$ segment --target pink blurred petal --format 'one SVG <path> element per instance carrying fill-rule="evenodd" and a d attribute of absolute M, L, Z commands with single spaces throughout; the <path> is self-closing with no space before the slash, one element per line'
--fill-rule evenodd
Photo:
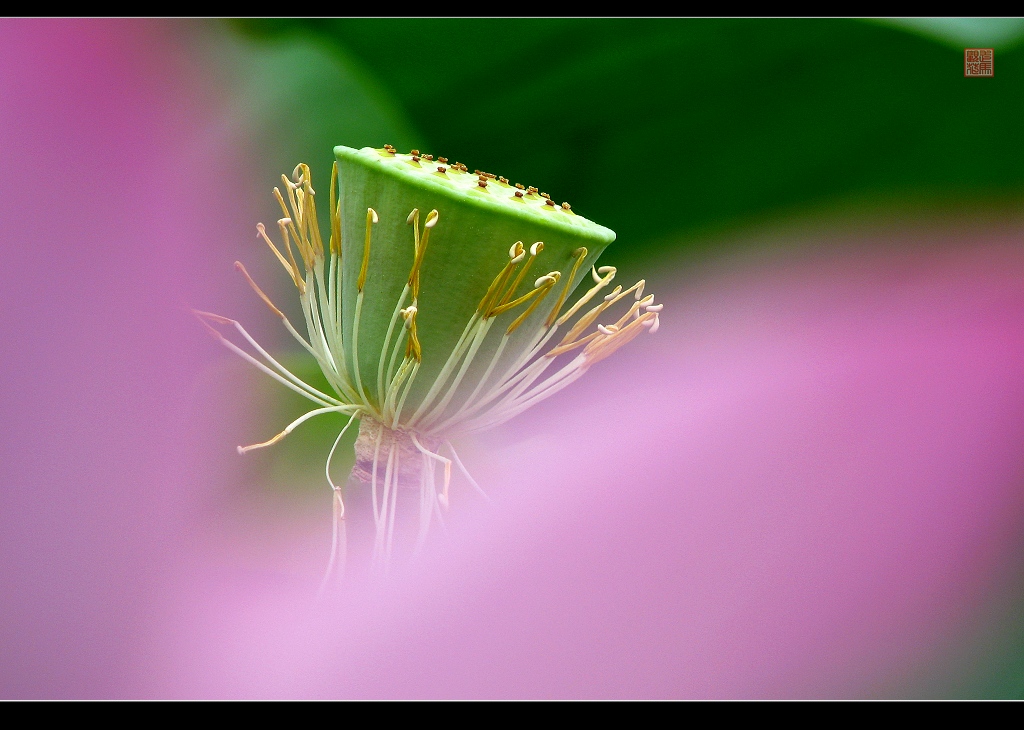
<path fill-rule="evenodd" d="M 5 240 L 0 289 L 3 311 L 3 379 L 2 512 L 3 578 L 0 593 L 0 697 L 127 697 L 140 691 L 140 652 L 149 640 L 147 621 L 154 589 L 181 531 L 182 507 L 194 497 L 200 444 L 196 443 L 190 392 L 209 348 L 184 307 L 210 295 L 210 244 L 231 235 L 224 213 L 224 158 L 213 155 L 204 131 L 207 121 L 182 48 L 169 24 L 145 21 L 0 20 L 0 165 L 4 171 L 0 204 Z"/>
<path fill-rule="evenodd" d="M 675 292 L 657 292 L 666 305 L 661 331 L 598 366 L 574 388 L 480 441 L 468 461 L 498 504 L 456 508 L 448 540 L 437 537 L 429 554 L 379 589 L 350 584 L 348 596 L 317 610 L 311 588 L 198 579 L 193 595 L 175 602 L 179 631 L 169 626 L 156 692 L 186 696 L 388 698 L 585 698 L 858 697 L 890 694 L 949 650 L 1006 580 L 1007 563 L 1018 560 L 1023 508 L 1020 449 L 1024 431 L 1024 256 L 1015 233 L 964 242 L 931 241 L 926 249 L 894 240 L 889 248 L 847 248 L 840 253 L 720 266 Z"/>

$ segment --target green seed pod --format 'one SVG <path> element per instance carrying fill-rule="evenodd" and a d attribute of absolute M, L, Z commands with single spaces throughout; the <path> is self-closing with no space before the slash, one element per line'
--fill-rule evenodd
<path fill-rule="evenodd" d="M 381 384 L 377 378 L 378 365 L 386 355 L 387 335 L 396 307 L 408 285 L 414 262 L 416 217 L 409 225 L 410 212 L 420 210 L 419 217 L 436 211 L 427 246 L 420 270 L 416 322 L 422 361 L 403 408 L 405 418 L 415 417 L 493 281 L 510 262 L 509 252 L 519 241 L 527 254 L 493 304 L 512 302 L 530 292 L 539 276 L 558 271 L 559 281 L 536 296 L 542 300 L 514 331 L 501 356 L 503 361 L 515 361 L 555 307 L 587 274 L 600 253 L 614 240 L 614 233 L 533 192 L 526 192 L 492 177 L 474 174 L 421 156 L 370 149 L 335 148 L 339 164 L 344 284 L 345 340 L 352 342 L 360 271 L 363 264 L 367 209 L 375 210 L 379 220 L 373 227 L 359 323 L 358 368 L 368 400 L 380 407 Z M 500 334 L 530 305 L 529 301 L 490 318 L 490 335 L 481 342 L 459 386 L 465 393 L 455 393 L 445 408 L 452 412 L 471 392 L 465 387 L 476 381 L 501 341 Z M 422 422 L 431 405 L 438 406 L 444 395 L 432 398 L 417 420 Z M 543 244 L 536 257 L 530 256 L 529 247 L 539 240 Z M 402 307 L 412 302 L 411 292 L 407 292 Z M 349 369 L 356 370 L 350 349 Z M 438 423 L 443 420 L 438 413 L 431 421 Z"/>
<path fill-rule="evenodd" d="M 404 155 L 389 147 L 359 150 L 338 146 L 329 192 L 329 241 L 324 246 L 309 167 L 301 165 L 274 192 L 284 216 L 278 221 L 281 243 L 275 244 L 261 223 L 257 230 L 298 289 L 307 336 L 303 336 L 236 262 L 250 284 L 295 339 L 315 358 L 335 393 L 323 393 L 299 379 L 257 344 L 238 322 L 203 311 L 196 314 L 227 347 L 318 406 L 266 442 L 238 448 L 241 453 L 276 443 L 308 418 L 332 412 L 350 416 L 327 459 L 327 478 L 334 490 L 336 526 L 344 510 L 340 488 L 331 480 L 330 461 L 343 434 L 356 418 L 360 420 L 354 474 L 372 485 L 377 530 L 376 557 L 385 560 L 390 555 L 398 484 L 419 483 L 421 541 L 438 506 L 447 507 L 452 460 L 478 490 L 451 445 L 450 436 L 494 427 L 561 390 L 642 331 L 657 332 L 661 305 L 644 292 L 644 281 L 604 293 L 616 274 L 613 266 L 594 268 L 595 259 L 615 239 L 615 233 L 574 213 L 566 202 L 558 206 L 544 192 L 415 151 Z M 230 342 L 213 325 L 232 325 L 259 357 Z M 594 281 L 578 299 L 570 296 L 588 272 Z M 443 489 L 435 489 L 435 466 L 444 465 Z M 626 311 L 609 311 L 624 299 Z"/>

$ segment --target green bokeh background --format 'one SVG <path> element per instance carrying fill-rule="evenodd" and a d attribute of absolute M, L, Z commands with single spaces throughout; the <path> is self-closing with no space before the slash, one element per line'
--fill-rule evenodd
<path fill-rule="evenodd" d="M 852 216 L 913 221 L 936 216 L 970 219 L 1018 217 L 1024 197 L 1024 44 L 1024 22 L 1017 20 L 868 20 L 346 19 L 342 20 L 251 20 L 191 25 L 197 51 L 211 61 L 228 92 L 226 129 L 267 173 L 253 182 L 253 197 L 262 200 L 278 175 L 304 160 L 326 181 L 334 145 L 416 148 L 539 187 L 619 234 L 603 260 L 618 265 L 624 279 L 658 276 L 687 258 L 717 256 L 736 231 L 767 230 L 780 221 L 804 218 L 825 221 Z M 963 648 L 907 687 L 879 689 L 880 696 L 1024 697 L 1024 604 L 1018 579 L 984 625 L 964 641 Z M 300 429 L 273 454 L 256 456 L 253 468 L 269 474 L 303 472 L 322 481 L 322 454 L 340 424 L 325 418 Z M 995 78 L 963 78 L 963 47 L 995 47 Z M 298 399 L 282 403 L 279 423 L 302 410 Z"/>

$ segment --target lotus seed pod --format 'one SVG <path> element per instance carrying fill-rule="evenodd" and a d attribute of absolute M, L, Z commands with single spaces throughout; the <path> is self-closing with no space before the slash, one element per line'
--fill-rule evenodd
<path fill-rule="evenodd" d="M 359 419 L 354 474 L 371 485 L 376 526 L 375 559 L 386 563 L 391 551 L 399 485 L 419 486 L 419 545 L 437 512 L 447 507 L 453 462 L 475 488 L 480 489 L 458 458 L 450 437 L 495 427 L 570 385 L 591 367 L 640 334 L 657 332 L 661 309 L 641 280 L 632 286 L 610 288 L 616 269 L 593 264 L 616 235 L 534 188 L 416 151 L 401 155 L 393 147 L 354 149 L 338 146 L 328 194 L 327 244 L 317 214 L 318 195 L 308 166 L 301 164 L 273 191 L 282 212 L 273 237 L 261 222 L 256 229 L 298 291 L 304 322 L 297 328 L 236 261 L 237 268 L 290 334 L 317 362 L 334 392 L 321 391 L 298 378 L 255 341 L 239 322 L 206 311 L 195 314 L 226 347 L 317 406 L 265 442 L 237 448 L 242 453 L 274 444 L 310 418 L 333 413 L 348 417 L 327 457 L 326 476 L 335 496 L 335 535 L 328 575 L 338 553 L 338 521 L 345 515 L 341 489 L 331 477 L 330 463 L 344 433 Z M 231 327 L 244 341 L 240 347 L 221 331 Z M 588 274 L 592 280 L 580 295 L 573 292 Z"/>

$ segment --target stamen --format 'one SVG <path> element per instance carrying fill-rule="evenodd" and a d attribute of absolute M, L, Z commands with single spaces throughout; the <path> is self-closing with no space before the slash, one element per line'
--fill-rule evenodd
<path fill-rule="evenodd" d="M 410 431 L 410 436 L 413 443 L 419 451 L 429 458 L 436 460 L 444 464 L 445 471 L 443 493 L 438 497 L 445 508 L 449 507 L 449 487 L 451 479 L 451 469 L 452 461 L 444 457 L 425 448 L 420 442 L 414 433 Z"/>
<path fill-rule="evenodd" d="M 489 502 L 491 501 L 489 497 L 483 489 L 479 485 L 462 462 L 450 440 L 446 440 L 445 443 L 448 447 L 456 464 L 460 469 L 471 484 L 483 498 Z"/>
<path fill-rule="evenodd" d="M 488 318 L 492 318 L 512 309 L 528 300 L 538 294 L 545 284 L 553 284 L 556 280 L 547 275 L 538 279 L 534 289 L 513 301 L 508 303 L 502 304 L 490 310 L 488 314 Z"/>
<path fill-rule="evenodd" d="M 635 320 L 612 336 L 599 339 L 592 342 L 584 349 L 583 355 L 586 359 L 586 368 L 595 363 L 601 361 L 632 340 L 645 329 L 643 324 L 647 319 L 658 316 L 645 314 L 639 319 Z"/>
<path fill-rule="evenodd" d="M 424 227 L 424 230 L 421 236 L 417 236 L 417 242 L 413 266 L 410 272 L 409 283 L 412 290 L 413 302 L 418 301 L 420 282 L 420 271 L 425 255 L 431 230 L 435 227 L 439 218 L 439 212 L 435 209 L 428 214 Z M 418 229 L 418 214 L 415 222 Z"/>
<path fill-rule="evenodd" d="M 341 257 L 341 245 L 342 239 L 341 235 L 340 202 L 337 197 L 338 163 L 335 161 L 332 167 L 332 172 L 329 197 L 331 230 L 330 247 L 331 254 Z"/>
<path fill-rule="evenodd" d="M 235 268 L 240 271 L 257 294 L 275 314 L 284 319 L 286 318 L 282 311 L 276 307 L 270 299 L 254 281 L 240 261 L 235 261 Z"/>
<path fill-rule="evenodd" d="M 323 406 L 332 405 L 341 405 L 341 401 L 321 392 L 304 382 L 285 368 L 259 345 L 237 321 L 211 313 L 198 310 L 191 310 L 197 317 L 211 335 L 229 349 L 280 383 L 310 400 Z M 227 339 L 205 320 L 209 320 L 222 324 L 229 324 L 235 327 L 258 353 L 274 366 L 279 372 L 274 371 Z"/>
<path fill-rule="evenodd" d="M 543 279 L 548 280 L 540 287 L 541 291 L 534 301 L 521 315 L 508 326 L 505 334 L 509 335 L 513 332 L 525 321 L 551 290 L 555 285 L 561 276 L 561 272 L 555 271 L 537 280 L 539 282 Z"/>
<path fill-rule="evenodd" d="M 504 286 L 517 263 L 516 259 L 519 252 L 523 251 L 521 242 L 516 242 L 509 251 L 510 260 L 492 282 L 478 306 L 477 311 L 481 316 L 486 317 L 491 307 L 492 303 L 500 294 L 503 290 Z"/>
<path fill-rule="evenodd" d="M 574 263 L 570 274 L 562 291 L 545 324 L 546 327 L 551 327 L 555 322 L 558 317 L 559 312 L 569 292 L 569 289 L 577 273 L 580 266 L 587 255 L 588 251 L 586 247 L 580 247 L 573 252 L 573 256 L 577 258 Z"/>
<path fill-rule="evenodd" d="M 406 327 L 409 331 L 406 353 L 406 357 L 413 359 L 416 363 L 421 362 L 422 358 L 421 346 L 417 335 L 416 320 L 417 311 L 416 307 L 411 307 L 406 310 L 410 313 L 405 318 Z"/>
<path fill-rule="evenodd" d="M 398 400 L 392 421 L 392 428 L 397 427 L 402 412 L 407 398 L 418 373 L 421 363 L 417 361 L 408 360 L 402 366 L 409 365 L 408 375 L 405 381 L 404 389 L 401 396 Z"/>
<path fill-rule="evenodd" d="M 406 319 L 407 313 L 402 307 L 411 289 L 411 285 L 407 283 L 403 289 L 389 323 L 379 359 L 377 375 L 378 393 L 378 402 L 383 412 L 385 400 L 385 379 L 384 374 L 387 352 L 398 318 Z M 402 337 L 400 336 L 393 349 L 391 359 L 392 365 L 397 353 L 398 347 Z M 388 371 L 388 378 L 391 378 L 390 365 Z M 401 334 L 405 333 L 404 326 Z"/>
<path fill-rule="evenodd" d="M 393 444 L 394 458 L 394 472 L 392 480 L 392 495 L 389 518 L 384 567 L 385 573 L 389 572 L 393 545 L 394 528 L 399 482 L 401 471 L 400 460 L 401 462 L 401 453 L 399 448 Z"/>
<path fill-rule="evenodd" d="M 289 263 L 269 238 L 266 233 L 265 227 L 263 223 L 258 223 L 256 227 L 259 238 L 260 236 L 268 245 L 292 279 L 297 288 L 302 291 L 303 287 L 299 278 L 296 270 L 291 263 Z"/>
<path fill-rule="evenodd" d="M 296 282 L 301 294 L 305 294 L 305 290 L 304 279 L 301 274 L 293 253 L 289 233 L 289 229 L 294 227 L 290 218 L 278 219 L 278 224 L 282 235 L 292 268 L 296 276 Z"/>
<path fill-rule="evenodd" d="M 281 432 L 265 442 L 259 443 L 244 447 L 239 445 L 236 451 L 241 455 L 253 450 L 267 447 L 280 441 L 292 432 L 299 425 L 313 417 L 327 413 L 351 411 L 354 407 L 350 405 L 343 405 L 339 406 L 330 406 L 312 410 L 301 416 L 290 424 Z M 357 408 L 355 412 L 359 412 Z"/>
<path fill-rule="evenodd" d="M 379 219 L 376 211 L 372 208 L 368 208 L 367 213 L 363 260 L 357 282 L 357 290 L 361 292 L 363 290 L 368 268 L 370 253 L 372 225 L 378 223 Z"/>
<path fill-rule="evenodd" d="M 298 205 L 294 192 L 295 187 L 284 174 L 281 177 L 289 196 L 290 212 L 283 198 L 279 189 L 275 187 L 274 192 L 275 196 L 278 201 L 283 213 L 283 219 L 289 227 L 293 239 L 296 243 L 296 247 L 300 249 L 300 255 L 305 262 L 306 258 L 301 248 L 302 237 L 297 226 L 294 222 L 294 219 L 298 219 L 301 223 L 302 212 Z"/>
<path fill-rule="evenodd" d="M 341 556 L 340 562 L 341 564 L 340 573 L 344 573 L 347 537 L 344 528 L 344 522 L 345 508 L 340 486 L 334 484 L 330 474 L 330 466 L 335 452 L 341 440 L 355 419 L 358 412 L 354 412 L 337 437 L 329 453 L 325 467 L 325 474 L 328 482 L 332 489 L 333 503 L 332 539 L 330 557 L 319 591 L 322 595 L 334 571 L 335 564 L 338 559 L 339 551 Z"/>
<path fill-rule="evenodd" d="M 596 280 L 596 285 L 590 289 L 571 307 L 557 320 L 556 325 L 561 325 L 568 321 L 575 313 L 589 302 L 597 293 L 611 282 L 616 274 L 616 267 L 602 267 L 597 272 L 605 272 L 605 276 Z M 595 273 L 592 267 L 592 276 Z"/>
<path fill-rule="evenodd" d="M 538 241 L 533 244 L 529 250 L 530 257 L 523 268 L 519 272 L 513 282 L 507 289 L 504 295 L 499 302 L 499 306 L 505 305 L 520 285 L 532 265 L 534 260 L 539 253 L 543 251 L 544 246 L 543 242 Z"/>

